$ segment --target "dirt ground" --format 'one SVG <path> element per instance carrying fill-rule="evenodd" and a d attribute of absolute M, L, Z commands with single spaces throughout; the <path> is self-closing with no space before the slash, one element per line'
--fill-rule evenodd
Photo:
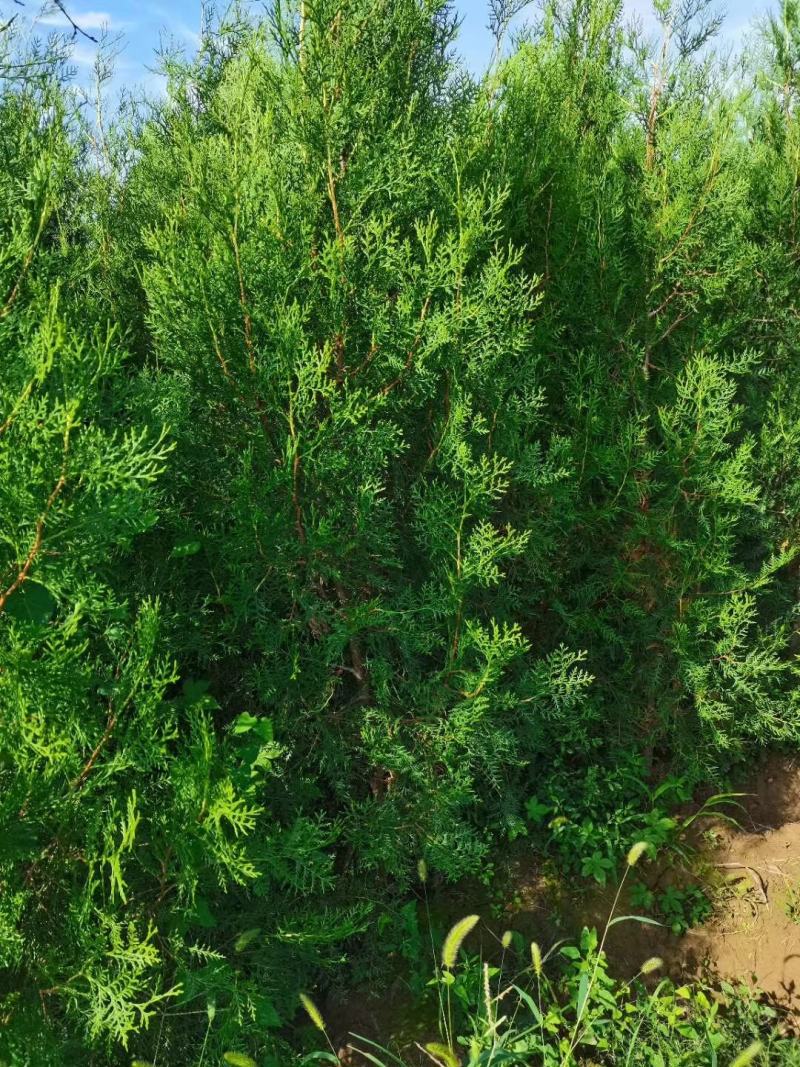
<path fill-rule="evenodd" d="M 774 756 L 764 762 L 748 785 L 754 795 L 742 798 L 744 811 L 736 815 L 741 828 L 718 827 L 719 845 L 708 858 L 713 870 L 729 880 L 730 892 L 724 892 L 711 921 L 689 932 L 682 940 L 700 964 L 726 978 L 750 979 L 800 1020 L 800 759 Z"/>
<path fill-rule="evenodd" d="M 644 960 L 657 955 L 663 959 L 665 970 L 674 980 L 684 982 L 696 978 L 753 983 L 773 1001 L 790 1028 L 800 1033 L 800 758 L 769 754 L 741 784 L 740 808 L 730 808 L 737 825 L 714 819 L 697 820 L 692 846 L 699 850 L 685 871 L 672 859 L 664 868 L 638 872 L 657 889 L 684 877 L 702 884 L 715 907 L 709 920 L 678 938 L 668 928 L 629 922 L 611 928 L 606 947 L 611 971 L 626 978 L 636 973 Z M 508 913 L 489 919 L 488 908 L 475 898 L 446 901 L 451 922 L 470 911 L 479 911 L 486 920 L 472 937 L 480 939 L 483 956 L 493 956 L 499 933 L 508 925 L 544 947 L 562 938 L 576 939 L 583 925 L 604 928 L 615 889 L 586 894 L 584 882 L 572 896 L 568 886 L 554 887 L 543 874 L 536 857 L 521 852 L 510 864 Z M 399 982 L 383 996 L 373 998 L 369 993 L 328 1002 L 326 1014 L 343 1046 L 351 1030 L 378 1040 L 405 1028 L 402 1015 L 413 1007 Z M 616 914 L 636 912 L 624 892 Z"/>
<path fill-rule="evenodd" d="M 653 887 L 661 889 L 685 875 L 702 885 L 714 906 L 709 920 L 677 938 L 669 929 L 629 922 L 616 925 L 609 933 L 607 951 L 612 971 L 624 976 L 633 975 L 644 960 L 655 955 L 664 959 L 666 972 L 675 980 L 686 981 L 695 978 L 748 982 L 760 988 L 800 1030 L 800 758 L 773 754 L 764 760 L 741 786 L 740 808 L 729 808 L 738 825 L 711 819 L 698 820 L 693 844 L 700 852 L 692 858 L 692 871 L 681 872 L 680 865 L 642 875 Z M 562 902 L 566 913 L 575 925 L 603 926 L 614 894 L 605 891 Z M 630 906 L 624 893 L 619 914 L 642 910 Z"/>

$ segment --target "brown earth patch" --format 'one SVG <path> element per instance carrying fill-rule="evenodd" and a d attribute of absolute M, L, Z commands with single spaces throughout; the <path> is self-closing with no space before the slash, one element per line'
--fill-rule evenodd
<path fill-rule="evenodd" d="M 741 808 L 730 808 L 738 826 L 709 818 L 697 822 L 692 845 L 698 849 L 690 867 L 668 861 L 664 866 L 640 873 L 655 891 L 670 885 L 700 884 L 715 905 L 709 919 L 678 938 L 667 928 L 629 922 L 616 925 L 608 934 L 607 952 L 612 970 L 625 977 L 635 974 L 642 962 L 653 955 L 664 959 L 666 972 L 677 982 L 693 980 L 748 982 L 762 990 L 776 1006 L 791 1027 L 800 1031 L 800 758 L 770 754 L 742 786 Z M 577 925 L 604 926 L 615 890 L 607 890 L 563 902 L 565 911 Z M 624 891 L 618 913 L 636 912 Z"/>
<path fill-rule="evenodd" d="M 688 934 L 698 956 L 723 977 L 747 977 L 800 1020 L 800 820 L 760 834 L 735 833 L 730 835 L 716 855 L 717 869 L 728 876 L 730 891 L 709 923 Z"/>
<path fill-rule="evenodd" d="M 753 983 L 779 1010 L 785 1028 L 800 1034 L 800 757 L 770 754 L 739 784 L 741 808 L 730 808 L 737 825 L 705 817 L 694 825 L 692 847 L 697 850 L 685 866 L 672 855 L 635 873 L 660 892 L 670 885 L 701 884 L 715 905 L 708 921 L 677 938 L 668 928 L 629 922 L 616 924 L 609 932 L 606 948 L 611 971 L 622 977 L 633 977 L 647 958 L 660 956 L 666 972 L 677 983 L 701 978 L 713 985 L 720 980 Z M 587 891 L 585 881 L 575 885 L 555 882 L 544 874 L 541 861 L 518 842 L 506 868 L 508 899 L 504 910 L 492 909 L 483 886 L 466 886 L 434 903 L 437 926 L 447 926 L 469 912 L 479 912 L 484 920 L 471 937 L 470 949 L 493 959 L 503 930 L 510 927 L 546 947 L 561 939 L 576 940 L 583 925 L 604 929 L 617 887 Z M 340 1045 L 346 1047 L 352 1031 L 384 1043 L 390 1033 L 395 1043 L 409 1047 L 434 1031 L 433 1020 L 419 1018 L 419 1006 L 400 979 L 380 995 L 368 990 L 328 999 L 325 1011 Z M 616 914 L 630 914 L 642 910 L 632 906 L 625 887 Z M 356 1064 L 343 1049 L 342 1062 Z"/>
<path fill-rule="evenodd" d="M 744 811 L 737 816 L 740 827 L 717 827 L 718 846 L 706 859 L 726 882 L 712 920 L 686 935 L 696 955 L 721 977 L 749 979 L 794 1016 L 795 1025 L 800 1024 L 800 758 L 774 755 L 764 759 L 746 785 L 750 796 L 742 798 Z"/>

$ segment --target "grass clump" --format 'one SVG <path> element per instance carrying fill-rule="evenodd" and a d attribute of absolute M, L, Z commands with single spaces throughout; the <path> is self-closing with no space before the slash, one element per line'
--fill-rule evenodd
<path fill-rule="evenodd" d="M 487 1067 L 494 1063 L 520 1067 L 572 1067 L 607 1064 L 703 1067 L 710 1063 L 766 1063 L 790 1066 L 799 1063 L 797 1042 L 790 1034 L 791 1024 L 748 985 L 692 983 L 677 985 L 667 977 L 658 977 L 665 964 L 660 957 L 648 957 L 630 978 L 613 977 L 603 947 L 610 928 L 618 923 L 650 921 L 636 916 L 620 916 L 611 911 L 601 933 L 585 927 L 577 943 L 558 941 L 543 954 L 537 942 L 531 944 L 529 962 L 503 938 L 501 958 L 482 959 L 479 955 L 464 954 L 455 970 L 437 974 L 431 985 L 446 985 L 447 1000 L 440 999 L 439 1030 L 444 1043 L 429 1041 L 415 1045 L 441 1067 Z M 387 1048 L 353 1033 L 348 1047 L 380 1067 L 420 1063 L 409 1045 Z"/>

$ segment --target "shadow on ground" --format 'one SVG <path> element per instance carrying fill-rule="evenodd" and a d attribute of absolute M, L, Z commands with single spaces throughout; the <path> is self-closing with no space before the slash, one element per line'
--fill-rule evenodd
<path fill-rule="evenodd" d="M 713 984 L 720 980 L 752 983 L 776 1006 L 788 1030 L 800 1034 L 800 758 L 770 753 L 741 784 L 741 808 L 732 810 L 737 825 L 710 818 L 696 821 L 694 845 L 700 850 L 689 871 L 673 861 L 641 872 L 654 890 L 684 879 L 701 880 L 715 905 L 709 920 L 678 938 L 667 928 L 630 922 L 617 924 L 609 933 L 606 949 L 612 974 L 631 978 L 647 958 L 660 956 L 670 977 L 682 983 L 699 977 Z M 490 960 L 496 955 L 502 930 L 511 927 L 545 947 L 562 938 L 576 939 L 584 925 L 603 930 L 613 901 L 615 886 L 587 893 L 585 883 L 575 887 L 556 885 L 545 876 L 539 859 L 522 849 L 510 859 L 507 882 L 509 905 L 504 913 L 493 912 L 482 887 L 470 886 L 434 904 L 437 919 L 444 928 L 468 912 L 479 911 L 484 919 L 470 946 Z M 342 998 L 332 995 L 327 1002 L 325 1011 L 345 1063 L 356 1063 L 346 1050 L 349 1034 L 355 1032 L 383 1044 L 390 1034 L 402 1046 L 432 1029 L 433 1021 L 421 1019 L 402 979 L 378 996 L 367 990 Z M 623 892 L 616 914 L 636 912 Z"/>

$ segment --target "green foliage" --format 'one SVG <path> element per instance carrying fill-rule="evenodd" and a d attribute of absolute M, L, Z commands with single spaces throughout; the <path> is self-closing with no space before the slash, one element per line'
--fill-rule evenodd
<path fill-rule="evenodd" d="M 665 961 L 655 956 L 642 961 L 638 971 L 626 980 L 612 977 L 604 949 L 610 928 L 620 923 L 654 923 L 647 917 L 615 914 L 627 876 L 646 852 L 648 844 L 640 840 L 631 849 L 602 933 L 584 927 L 578 945 L 560 939 L 543 954 L 537 941 L 526 945 L 519 933 L 509 931 L 501 938 L 502 955 L 486 961 L 462 951 L 457 965 L 456 958 L 465 936 L 480 922 L 476 914 L 457 921 L 445 939 L 442 957 L 445 965 L 428 984 L 439 989 L 439 1041 L 427 1042 L 424 1047 L 436 1063 L 482 1067 L 496 1062 L 523 1067 L 535 1062 L 547 1067 L 569 1067 L 580 1064 L 674 1064 L 697 1065 L 720 1062 L 721 1055 L 734 1065 L 755 1062 L 797 1064 L 797 1041 L 781 1036 L 777 1011 L 747 985 L 736 987 L 723 980 L 716 989 L 699 983 L 677 987 L 668 979 L 657 979 Z M 687 910 L 692 909 L 691 921 L 702 921 L 700 900 L 709 905 L 696 889 L 681 891 L 671 887 L 660 898 L 661 909 L 668 918 L 680 915 L 685 929 Z M 403 1067 L 406 1048 L 396 1042 L 392 1051 L 354 1033 L 350 1047 L 381 1067 L 392 1063 Z"/>
<path fill-rule="evenodd" d="M 625 28 L 620 0 L 549 0 L 506 55 L 517 2 L 490 5 L 496 53 L 485 78 L 467 77 L 455 56 L 456 17 L 443 0 L 278 0 L 257 23 L 236 7 L 207 30 L 195 58 L 165 54 L 166 98 L 90 119 L 64 73 L 64 41 L 28 47 L 0 23 L 0 1054 L 13 1063 L 172 1061 L 282 1059 L 299 991 L 379 969 L 384 936 L 403 957 L 419 959 L 420 933 L 408 898 L 422 857 L 433 883 L 492 877 L 494 844 L 526 835 L 567 870 L 604 884 L 634 842 L 676 845 L 684 828 L 673 808 L 762 746 L 800 742 L 797 677 L 800 424 L 797 210 L 800 168 L 797 4 L 785 2 L 738 76 L 715 52 L 706 3 L 657 4 L 664 39 L 652 44 Z M 553 1002 L 580 994 L 579 966 Z"/>
<path fill-rule="evenodd" d="M 663 893 L 658 894 L 656 899 L 657 909 L 664 922 L 677 936 L 706 920 L 711 915 L 711 904 L 705 893 L 698 886 L 690 886 L 683 889 L 673 886 L 668 886 Z"/>
<path fill-rule="evenodd" d="M 758 1054 L 752 1062 L 791 1065 L 799 1063 L 796 1041 L 778 1036 L 775 1010 L 755 996 L 750 988 L 724 982 L 717 990 L 699 984 L 679 986 L 656 975 L 661 960 L 643 961 L 642 972 L 631 982 L 612 978 L 595 930 L 584 929 L 579 943 L 554 946 L 545 957 L 540 973 L 513 952 L 498 965 L 468 956 L 448 989 L 454 1009 L 455 1022 L 451 1039 L 425 1045 L 441 1064 L 462 1063 L 472 1067 L 487 1067 L 491 1063 L 522 1067 L 535 1063 L 550 1067 L 627 1063 L 643 1065 L 702 1067 L 713 1062 L 730 1063 L 747 1048 Z M 351 1046 L 375 1057 L 369 1061 L 383 1065 L 405 1063 L 402 1050 L 388 1050 L 354 1034 Z"/>
<path fill-rule="evenodd" d="M 787 916 L 795 923 L 800 925 L 800 886 L 795 883 L 790 883 L 787 887 L 785 893 L 785 898 L 783 904 L 783 908 Z"/>

